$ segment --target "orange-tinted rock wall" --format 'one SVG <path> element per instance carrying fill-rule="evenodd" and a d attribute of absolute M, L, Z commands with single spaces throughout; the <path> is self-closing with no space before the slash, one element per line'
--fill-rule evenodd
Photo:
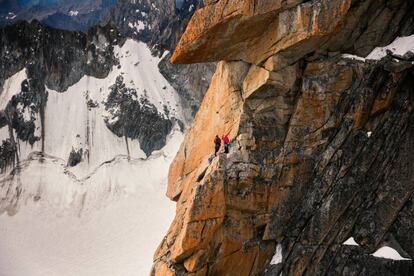
<path fill-rule="evenodd" d="M 410 23 L 414 16 L 407 1 L 394 0 L 391 6 L 387 1 L 316 0 L 312 1 L 219 1 L 206 1 L 206 7 L 196 12 L 173 56 L 173 62 L 220 61 L 205 98 L 170 169 L 167 196 L 177 202 L 176 217 L 154 256 L 153 275 L 277 275 L 312 275 L 330 273 L 341 276 L 343 270 L 356 271 L 363 269 L 389 269 L 390 273 L 409 271 L 410 266 L 398 265 L 394 266 L 366 257 L 347 262 L 350 253 L 341 244 L 352 235 L 360 242 L 362 248 L 353 257 L 371 253 L 382 244 L 410 239 L 408 227 L 401 233 L 394 233 L 393 224 L 414 193 L 414 168 L 407 160 L 414 160 L 414 149 L 408 145 L 413 137 L 413 66 L 407 58 L 363 62 L 346 58 L 341 54 L 365 52 L 382 43 L 388 43 L 398 35 L 414 33 Z M 232 140 L 229 154 L 214 155 L 214 135 L 228 132 Z M 399 246 L 408 252 L 414 249 L 408 244 Z M 364 37 L 371 46 L 360 47 Z M 376 35 L 372 35 L 372 21 L 376 24 Z M 280 259 L 273 260 L 279 249 Z"/>

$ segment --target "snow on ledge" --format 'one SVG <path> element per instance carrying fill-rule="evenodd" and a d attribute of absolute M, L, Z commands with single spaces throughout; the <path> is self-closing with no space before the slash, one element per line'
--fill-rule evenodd
<path fill-rule="evenodd" d="M 347 54 L 343 54 L 342 57 L 344 58 L 358 60 L 364 62 L 367 60 L 379 60 L 383 58 L 387 55 L 387 50 L 391 51 L 395 55 L 399 56 L 403 56 L 410 51 L 414 53 L 414 35 L 403 37 L 398 37 L 390 44 L 386 46 L 382 47 L 376 47 L 368 56 L 364 58 L 356 55 Z"/>
<path fill-rule="evenodd" d="M 402 56 L 410 51 L 414 53 L 414 35 L 410 35 L 412 36 L 403 37 L 399 37 L 396 39 L 390 44 L 384 47 L 378 47 L 373 50 L 365 59 L 369 59 L 378 60 L 383 58 L 387 55 L 386 52 L 388 49 L 396 55 Z"/>
<path fill-rule="evenodd" d="M 343 243 L 343 245 L 358 246 L 360 245 L 355 241 L 353 237 L 351 237 Z"/>
<path fill-rule="evenodd" d="M 343 54 L 342 57 L 345 58 L 349 59 L 358 60 L 364 62 L 365 62 L 365 58 L 355 55 L 347 54 Z"/>
<path fill-rule="evenodd" d="M 275 253 L 271 260 L 270 265 L 276 265 L 282 262 L 283 257 L 282 254 L 282 248 L 281 244 L 277 244 Z"/>
<path fill-rule="evenodd" d="M 375 253 L 374 253 L 371 255 L 375 257 L 401 261 L 402 260 L 410 260 L 412 259 L 402 257 L 396 250 L 390 247 L 386 246 L 379 248 Z"/>

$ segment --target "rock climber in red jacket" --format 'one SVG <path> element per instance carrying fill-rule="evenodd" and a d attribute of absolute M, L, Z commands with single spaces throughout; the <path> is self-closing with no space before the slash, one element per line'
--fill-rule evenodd
<path fill-rule="evenodd" d="M 230 130 L 227 134 L 222 137 L 222 138 L 224 145 L 224 151 L 225 153 L 229 153 L 229 143 L 230 141 L 228 135 L 230 134 Z"/>

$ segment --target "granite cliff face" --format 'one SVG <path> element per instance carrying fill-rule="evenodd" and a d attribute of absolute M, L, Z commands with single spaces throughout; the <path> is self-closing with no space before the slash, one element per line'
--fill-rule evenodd
<path fill-rule="evenodd" d="M 386 1 L 333 0 L 293 1 L 220 1 L 205 1 L 205 6 L 194 14 L 172 57 L 172 63 L 190 63 L 220 61 L 200 108 L 170 169 L 167 195 L 177 202 L 176 217 L 154 256 L 152 275 L 409 275 L 414 272 L 411 260 L 414 255 L 413 193 L 414 189 L 414 116 L 413 111 L 414 97 L 413 40 L 414 3 L 402 0 Z M 213 157 L 213 137 L 228 131 L 232 139 L 230 153 Z M 376 257 L 371 254 L 384 245 L 394 248 L 407 260 L 395 261 Z M 352 236 L 360 246 L 343 245 Z M 397 37 L 408 39 L 408 46 L 400 41 Z M 373 48 L 388 45 L 389 51 Z"/>

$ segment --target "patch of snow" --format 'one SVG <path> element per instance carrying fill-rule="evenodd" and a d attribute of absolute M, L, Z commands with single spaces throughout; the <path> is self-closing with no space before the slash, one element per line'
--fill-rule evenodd
<path fill-rule="evenodd" d="M 281 263 L 283 259 L 282 250 L 282 246 L 281 244 L 277 244 L 275 253 L 271 260 L 270 265 L 275 265 Z"/>
<path fill-rule="evenodd" d="M 358 60 L 364 62 L 365 62 L 365 58 L 355 55 L 347 54 L 343 54 L 342 57 L 345 58 L 349 59 Z"/>
<path fill-rule="evenodd" d="M 145 29 L 145 26 L 143 22 L 142 21 L 138 21 L 133 23 L 129 22 L 128 25 L 131 29 L 135 29 L 138 32 Z"/>
<path fill-rule="evenodd" d="M 8 138 L 9 136 L 9 130 L 7 125 L 1 128 L 0 129 L 0 135 L 1 137 L 5 137 Z"/>
<path fill-rule="evenodd" d="M 389 50 L 395 54 L 395 55 L 402 56 L 408 52 L 410 51 L 414 53 L 414 35 L 410 35 L 412 36 L 403 37 L 399 37 L 395 39 L 392 43 L 384 47 L 378 47 L 373 50 L 366 58 L 367 59 L 375 60 L 379 60 L 386 56 L 386 51 Z"/>
<path fill-rule="evenodd" d="M 160 59 L 162 60 L 163 59 L 170 53 L 168 50 L 165 50 L 163 54 Z"/>
<path fill-rule="evenodd" d="M 370 137 L 371 137 L 372 133 L 370 130 L 368 133 L 367 131 L 367 136 Z"/>
<path fill-rule="evenodd" d="M 395 260 L 410 260 L 412 259 L 402 257 L 396 250 L 390 247 L 386 246 L 379 248 L 375 253 L 374 253 L 371 255 L 375 257 L 388 259 Z"/>
<path fill-rule="evenodd" d="M 7 20 L 14 20 L 12 19 L 16 18 L 17 15 L 11 12 L 9 12 L 7 16 L 4 18 Z"/>
<path fill-rule="evenodd" d="M 78 16 L 79 12 L 80 11 L 72 10 L 70 11 L 69 12 L 69 16 L 75 17 Z"/>
<path fill-rule="evenodd" d="M 351 237 L 343 243 L 343 245 L 358 246 L 360 245 L 355 241 L 353 237 Z"/>
<path fill-rule="evenodd" d="M 386 46 L 382 47 L 377 47 L 365 58 L 355 55 L 347 54 L 343 54 L 342 57 L 344 58 L 358 60 L 364 62 L 367 60 L 379 60 L 383 58 L 387 55 L 387 50 L 391 51 L 394 54 L 398 56 L 402 56 L 411 51 L 414 53 L 414 35 L 404 37 L 398 37 L 390 44 Z M 399 60 L 394 60 L 397 61 Z"/>
<path fill-rule="evenodd" d="M 195 7 L 194 4 L 191 4 L 189 8 L 189 12 L 191 12 L 194 8 Z"/>
<path fill-rule="evenodd" d="M 14 95 L 20 93 L 21 89 L 21 85 L 22 83 L 27 77 L 26 69 L 22 69 L 22 70 L 18 72 L 9 78 L 5 80 L 5 81 L 1 90 L 0 91 L 0 111 L 5 109 L 8 103 Z"/>
<path fill-rule="evenodd" d="M 31 112 L 30 107 L 24 107 L 23 104 L 19 103 L 18 102 L 17 108 L 18 112 L 23 115 L 23 120 L 27 122 L 31 120 Z"/>
<path fill-rule="evenodd" d="M 109 44 L 106 38 L 103 34 L 98 34 L 98 35 L 96 38 L 94 35 L 93 39 L 92 44 L 94 44 L 97 49 L 101 49 L 105 50 Z M 110 30 L 113 31 L 113 29 Z"/>

